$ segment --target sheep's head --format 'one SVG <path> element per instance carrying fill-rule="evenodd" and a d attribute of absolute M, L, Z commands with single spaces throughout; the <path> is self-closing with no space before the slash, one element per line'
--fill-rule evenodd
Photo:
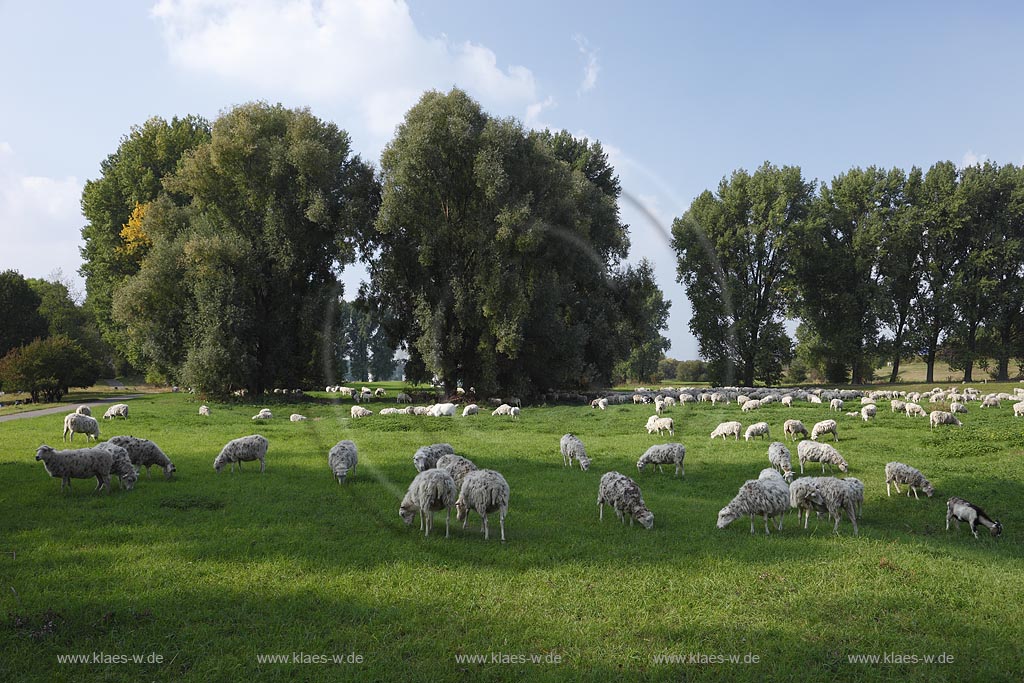
<path fill-rule="evenodd" d="M 213 465 L 215 471 L 219 473 L 227 462 L 227 458 L 222 453 L 215 458 Z"/>
<path fill-rule="evenodd" d="M 121 483 L 124 488 L 129 491 L 133 489 L 138 479 L 138 473 L 133 469 L 129 468 L 128 472 L 120 476 Z"/>
<path fill-rule="evenodd" d="M 403 501 L 399 509 L 399 514 L 403 521 L 407 526 L 411 525 L 415 516 L 416 509 L 415 505 L 410 502 Z"/>
<path fill-rule="evenodd" d="M 457 519 L 460 521 L 464 521 L 468 515 L 469 508 L 462 497 L 460 496 L 456 501 L 455 505 L 457 514 Z"/>
<path fill-rule="evenodd" d="M 841 472 L 845 473 L 848 472 L 848 467 L 847 463 L 841 461 L 837 463 L 837 466 Z"/>
<path fill-rule="evenodd" d="M 990 528 L 990 532 L 993 537 L 997 537 L 1001 535 L 1003 529 L 1002 524 L 998 521 L 994 521 L 994 525 Z"/>
<path fill-rule="evenodd" d="M 45 444 L 38 447 L 35 459 L 38 461 L 43 459 L 47 455 L 54 452 L 53 448 Z"/>
<path fill-rule="evenodd" d="M 735 512 L 730 506 L 726 506 L 718 513 L 717 528 L 719 529 L 723 529 L 740 516 L 739 513 Z"/>
<path fill-rule="evenodd" d="M 176 468 L 173 463 L 169 463 L 163 468 L 164 472 L 165 478 L 170 479 L 176 471 Z"/>
<path fill-rule="evenodd" d="M 933 497 L 934 493 L 934 487 L 927 479 L 922 487 L 922 491 L 925 492 L 928 497 Z"/>
<path fill-rule="evenodd" d="M 637 465 L 638 472 L 642 473 L 646 464 L 647 464 L 644 458 L 642 458 L 637 461 Z"/>
<path fill-rule="evenodd" d="M 652 529 L 654 525 L 654 514 L 645 508 L 637 513 L 635 519 L 646 529 Z"/>
<path fill-rule="evenodd" d="M 588 471 L 590 466 L 590 459 L 585 457 L 579 459 L 580 464 L 582 471 Z"/>

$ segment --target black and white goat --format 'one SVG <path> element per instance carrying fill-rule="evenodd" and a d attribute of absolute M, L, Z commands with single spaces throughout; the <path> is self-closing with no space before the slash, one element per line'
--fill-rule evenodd
<path fill-rule="evenodd" d="M 976 539 L 978 535 L 976 528 L 979 524 L 988 528 L 992 536 L 999 536 L 1002 532 L 1002 526 L 1000 522 L 989 517 L 981 508 L 961 498 L 953 496 L 947 501 L 946 531 L 949 530 L 950 521 L 954 520 L 958 529 L 960 521 L 967 522 Z"/>

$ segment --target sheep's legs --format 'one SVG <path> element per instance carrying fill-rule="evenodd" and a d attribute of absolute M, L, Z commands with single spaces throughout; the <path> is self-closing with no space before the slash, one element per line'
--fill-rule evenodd
<path fill-rule="evenodd" d="M 599 521 L 603 521 L 603 503 L 598 503 L 599 507 Z"/>
<path fill-rule="evenodd" d="M 891 482 L 887 481 L 886 483 L 887 489 L 887 496 L 891 498 Z"/>
<path fill-rule="evenodd" d="M 898 481 L 894 480 L 892 483 L 896 490 L 898 494 L 902 493 L 901 489 L 899 488 Z M 888 482 L 887 484 L 887 489 L 888 487 Z"/>
<path fill-rule="evenodd" d="M 754 525 L 754 515 L 752 512 L 750 515 L 751 525 L 750 532 L 753 536 L 755 534 Z"/>
<path fill-rule="evenodd" d="M 914 496 L 916 500 L 919 500 L 919 497 L 917 491 L 915 487 L 911 486 L 910 489 L 914 492 Z M 909 496 L 910 491 L 908 489 L 908 498 Z"/>
<path fill-rule="evenodd" d="M 482 516 L 483 519 L 482 530 L 485 536 L 485 540 L 489 540 L 489 533 L 487 513 L 483 513 Z M 468 520 L 468 513 L 467 515 L 467 522 Z"/>
<path fill-rule="evenodd" d="M 450 523 L 451 509 L 450 507 L 446 509 L 446 538 L 450 537 L 449 536 L 450 530 Z"/>
<path fill-rule="evenodd" d="M 506 513 L 506 509 L 503 508 L 500 512 L 500 517 L 501 541 L 504 542 L 506 541 L 505 532 L 505 528 L 504 524 Z"/>

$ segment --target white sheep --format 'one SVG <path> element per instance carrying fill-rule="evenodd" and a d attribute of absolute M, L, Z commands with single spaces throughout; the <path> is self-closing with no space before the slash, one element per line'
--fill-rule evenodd
<path fill-rule="evenodd" d="M 811 436 L 811 441 L 817 441 L 818 437 L 832 432 L 835 441 L 838 441 L 837 428 L 837 424 L 835 420 L 828 419 L 817 423 L 812 427 Z"/>
<path fill-rule="evenodd" d="M 202 405 L 199 409 L 198 414 L 201 416 L 210 416 L 211 412 L 209 407 L 206 405 Z"/>
<path fill-rule="evenodd" d="M 834 465 L 838 467 L 842 473 L 848 471 L 848 466 L 845 460 L 834 447 L 828 444 L 805 440 L 798 443 L 798 457 L 801 474 L 804 472 L 804 462 L 819 462 L 822 466 L 822 472 L 826 471 L 824 466 L 828 465 L 830 469 Z"/>
<path fill-rule="evenodd" d="M 742 428 L 742 424 L 736 421 L 722 422 L 711 433 L 710 439 L 714 439 L 720 436 L 725 440 L 728 435 L 733 435 L 737 442 Z"/>
<path fill-rule="evenodd" d="M 582 471 L 588 471 L 591 463 L 584 446 L 581 440 L 570 432 L 561 437 L 560 442 L 560 451 L 563 457 L 563 467 L 567 466 L 571 469 L 573 459 L 577 460 Z"/>
<path fill-rule="evenodd" d="M 385 397 L 386 395 L 386 390 L 382 388 L 376 388 L 374 391 L 373 395 L 376 397 Z"/>
<path fill-rule="evenodd" d="M 745 431 L 744 436 L 745 441 L 749 442 L 750 439 L 759 436 L 763 439 L 765 437 L 770 436 L 769 431 L 769 424 L 766 422 L 759 422 L 749 425 Z"/>
<path fill-rule="evenodd" d="M 474 509 L 482 518 L 482 530 L 486 540 L 489 540 L 488 513 L 498 511 L 502 542 L 506 541 L 504 524 L 509 504 L 510 488 L 507 482 L 501 474 L 493 470 L 477 470 L 468 473 L 463 480 L 458 498 L 455 503 L 457 520 L 462 521 L 464 530 L 468 523 L 468 512 Z"/>
<path fill-rule="evenodd" d="M 406 410 L 392 407 L 387 407 L 379 410 L 379 415 L 383 416 L 390 415 L 405 414 L 405 411 Z"/>
<path fill-rule="evenodd" d="M 1013 407 L 1014 417 L 1024 416 L 1024 401 L 1014 403 Z"/>
<path fill-rule="evenodd" d="M 417 416 L 426 416 L 431 414 L 431 410 L 432 406 L 416 406 L 412 408 L 413 414 Z"/>
<path fill-rule="evenodd" d="M 87 405 L 81 405 L 76 408 L 76 413 L 87 416 L 91 416 L 91 408 Z"/>
<path fill-rule="evenodd" d="M 291 422 L 298 422 L 307 420 L 308 418 L 300 414 L 294 413 L 296 414 L 291 414 L 289 418 Z"/>
<path fill-rule="evenodd" d="M 968 523 L 975 538 L 978 538 L 977 525 L 980 524 L 989 529 L 992 536 L 997 537 L 1002 534 L 1002 525 L 998 520 L 994 520 L 979 507 L 961 498 L 953 496 L 947 502 L 946 530 L 948 533 L 950 520 L 955 521 L 958 531 L 960 520 Z"/>
<path fill-rule="evenodd" d="M 214 461 L 214 469 L 219 473 L 227 463 L 231 465 L 230 471 L 233 475 L 235 463 L 238 463 L 239 472 L 242 470 L 242 461 L 260 461 L 260 473 L 266 472 L 265 458 L 269 445 L 267 439 L 260 435 L 251 435 L 232 440 L 225 445 Z"/>
<path fill-rule="evenodd" d="M 436 465 L 436 469 L 444 470 L 452 477 L 456 485 L 456 491 L 460 490 L 463 481 L 466 475 L 473 471 L 477 471 L 477 466 L 471 460 L 455 454 L 444 454 L 438 458 Z"/>
<path fill-rule="evenodd" d="M 70 435 L 69 441 L 73 443 L 73 437 L 75 433 L 79 433 L 86 434 L 87 442 L 90 438 L 96 442 L 100 433 L 98 421 L 95 418 L 78 413 L 70 413 L 64 419 L 64 427 L 62 435 L 62 441 Z"/>
<path fill-rule="evenodd" d="M 791 408 L 793 403 L 793 397 L 790 395 L 786 395 L 781 398 L 781 404 L 787 408 Z"/>
<path fill-rule="evenodd" d="M 513 406 L 510 411 L 510 417 L 514 420 L 519 418 L 521 413 L 521 408 L 517 406 Z"/>
<path fill-rule="evenodd" d="M 844 400 L 837 398 L 835 398 L 830 401 L 829 407 L 830 411 L 841 412 L 844 406 Z"/>
<path fill-rule="evenodd" d="M 907 496 L 913 491 L 915 499 L 919 499 L 917 492 L 918 487 L 929 497 L 933 497 L 934 489 L 932 485 L 918 469 L 900 462 L 890 462 L 885 465 L 885 471 L 887 495 L 891 497 L 890 485 L 895 486 L 898 494 L 900 493 L 899 484 L 908 485 Z"/>
<path fill-rule="evenodd" d="M 464 417 L 475 415 L 479 414 L 479 407 L 476 403 L 465 405 L 462 415 Z"/>
<path fill-rule="evenodd" d="M 655 415 L 648 419 L 646 426 L 648 434 L 656 433 L 660 435 L 663 431 L 667 431 L 670 435 L 674 435 L 674 420 L 671 418 L 662 418 Z"/>
<path fill-rule="evenodd" d="M 996 395 L 987 395 L 981 402 L 980 407 L 983 408 L 992 407 L 999 408 L 1001 405 L 999 397 Z"/>
<path fill-rule="evenodd" d="M 776 519 L 776 528 L 781 531 L 784 513 L 790 508 L 789 487 L 781 475 L 773 468 L 766 468 L 761 471 L 758 479 L 745 481 L 732 501 L 721 510 L 718 515 L 717 528 L 722 529 L 741 516 L 750 515 L 751 523 L 751 534 L 754 534 L 754 515 L 763 515 L 766 534 L 770 534 L 768 523 L 769 517 Z"/>
<path fill-rule="evenodd" d="M 110 472 L 111 476 L 117 476 L 122 487 L 126 490 L 132 490 L 139 477 L 138 472 L 134 469 L 128 453 L 126 449 L 108 441 L 97 444 L 94 448 L 100 448 L 110 453 L 112 458 L 112 462 Z"/>
<path fill-rule="evenodd" d="M 743 403 L 741 407 L 741 412 L 748 412 L 759 409 L 762 405 L 760 401 L 756 399 L 750 399 Z"/>
<path fill-rule="evenodd" d="M 103 415 L 103 419 L 112 419 L 117 417 L 121 417 L 128 420 L 129 414 L 129 406 L 123 403 L 119 403 L 109 406 Z"/>
<path fill-rule="evenodd" d="M 418 448 L 413 457 L 413 463 L 417 471 L 421 472 L 426 470 L 435 468 L 440 457 L 447 454 L 454 454 L 454 448 L 449 443 L 439 443 L 428 445 Z"/>
<path fill-rule="evenodd" d="M 946 424 L 961 427 L 962 423 L 951 413 L 943 411 L 932 411 L 929 416 L 930 429 L 934 429 L 937 426 Z"/>
<path fill-rule="evenodd" d="M 810 438 L 806 428 L 800 420 L 792 420 L 786 420 L 784 424 L 784 433 L 787 437 L 791 437 L 794 441 L 797 434 L 802 434 L 806 438 Z"/>
<path fill-rule="evenodd" d="M 352 418 L 360 418 L 367 417 L 373 415 L 373 411 L 370 410 L 358 405 L 353 405 L 350 412 Z"/>
<path fill-rule="evenodd" d="M 256 415 L 251 418 L 253 420 L 267 420 L 273 418 L 273 414 L 271 410 L 266 408 L 262 408 Z"/>
<path fill-rule="evenodd" d="M 891 408 L 891 412 L 895 413 L 898 412 L 904 412 L 906 407 L 906 402 L 898 399 L 892 399 L 890 402 Z"/>
<path fill-rule="evenodd" d="M 819 396 L 812 394 L 808 394 L 807 397 L 808 402 L 815 404 L 821 404 L 822 400 Z"/>
<path fill-rule="evenodd" d="M 964 403 L 954 401 L 950 404 L 950 408 L 949 412 L 956 414 L 961 413 L 965 414 L 969 411 Z"/>
<path fill-rule="evenodd" d="M 454 479 L 447 471 L 440 469 L 429 469 L 418 474 L 411 483 L 400 505 L 399 514 L 406 525 L 411 525 L 416 513 L 420 512 L 420 528 L 428 537 L 433 525 L 434 512 L 446 509 L 446 539 L 449 535 L 451 510 L 455 504 L 458 490 Z"/>
<path fill-rule="evenodd" d="M 403 404 L 410 404 L 413 402 L 411 396 L 408 394 L 403 392 L 396 395 L 396 403 Z"/>
<path fill-rule="evenodd" d="M 620 521 L 625 522 L 625 516 L 629 516 L 631 527 L 635 519 L 646 529 L 654 528 L 654 515 L 646 506 L 638 486 L 632 479 L 614 470 L 603 475 L 600 481 L 597 502 L 599 509 L 599 520 L 603 520 L 603 508 L 606 504 L 612 507 Z"/>
<path fill-rule="evenodd" d="M 675 476 L 685 477 L 684 465 L 685 453 L 685 447 L 679 443 L 654 444 L 637 460 L 637 471 L 642 472 L 647 465 L 657 465 L 659 472 L 663 472 L 662 468 L 663 464 L 675 464 Z"/>
<path fill-rule="evenodd" d="M 432 406 L 429 415 L 435 417 L 454 417 L 456 410 L 456 405 L 453 403 L 442 403 L 440 404 L 436 404 Z"/>
<path fill-rule="evenodd" d="M 657 415 L 661 415 L 665 410 L 665 404 L 663 398 L 656 397 L 654 401 L 655 409 Z"/>
<path fill-rule="evenodd" d="M 35 460 L 43 462 L 45 470 L 52 477 L 61 479 L 61 491 L 71 487 L 70 479 L 75 478 L 87 479 L 95 477 L 97 481 L 96 491 L 106 488 L 109 493 L 110 475 L 113 457 L 109 451 L 97 447 L 69 450 L 56 450 L 45 444 L 38 448 Z"/>
<path fill-rule="evenodd" d="M 492 412 L 492 416 L 510 415 L 512 406 L 506 403 L 502 403 Z"/>
<path fill-rule="evenodd" d="M 875 404 L 866 404 L 861 409 L 860 414 L 862 418 L 865 422 L 868 421 L 876 416 L 877 409 Z"/>
<path fill-rule="evenodd" d="M 920 416 L 926 416 L 927 414 L 923 407 L 917 404 L 918 403 L 908 402 L 905 406 L 904 410 L 907 417 Z"/>
<path fill-rule="evenodd" d="M 156 465 L 164 471 L 165 478 L 170 479 L 177 469 L 166 454 L 152 441 L 129 436 L 114 436 L 109 439 L 109 443 L 119 446 L 127 451 L 132 464 L 137 468 L 146 467 L 147 476 L 150 476 L 150 467 Z"/>
<path fill-rule="evenodd" d="M 355 474 L 358 461 L 357 446 L 350 440 L 342 440 L 330 449 L 328 456 L 328 464 L 330 469 L 340 484 L 345 484 L 348 473 Z"/>
<path fill-rule="evenodd" d="M 769 462 L 776 470 L 780 472 L 787 481 L 791 481 L 794 475 L 791 465 L 791 453 L 784 443 L 780 442 L 773 442 L 769 445 L 767 454 Z"/>

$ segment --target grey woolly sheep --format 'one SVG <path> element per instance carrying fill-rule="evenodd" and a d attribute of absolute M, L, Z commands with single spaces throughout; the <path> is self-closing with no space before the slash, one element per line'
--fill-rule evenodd
<path fill-rule="evenodd" d="M 933 429 L 937 426 L 947 424 L 961 427 L 962 423 L 951 413 L 943 411 L 932 411 L 929 416 L 930 428 Z"/>
<path fill-rule="evenodd" d="M 121 447 L 127 451 L 132 464 L 137 468 L 145 467 L 148 477 L 150 474 L 150 467 L 156 465 L 164 471 L 165 478 L 171 478 L 176 469 L 172 462 L 154 442 L 130 436 L 115 436 L 110 438 L 108 442 Z"/>
<path fill-rule="evenodd" d="M 454 478 L 444 469 L 429 469 L 418 474 L 411 483 L 400 505 L 399 514 L 406 525 L 410 525 L 417 512 L 420 512 L 420 528 L 428 537 L 433 525 L 434 512 L 442 509 L 446 509 L 446 539 L 449 535 L 451 509 L 455 504 L 458 490 Z"/>
<path fill-rule="evenodd" d="M 591 463 L 584 446 L 581 440 L 573 434 L 569 433 L 560 438 L 560 451 L 563 457 L 563 466 L 567 466 L 571 469 L 573 459 L 577 460 L 582 471 L 587 471 Z"/>
<path fill-rule="evenodd" d="M 801 477 L 791 483 L 789 489 L 789 497 L 790 507 L 796 510 L 798 515 L 798 523 L 802 516 L 805 530 L 807 527 L 811 510 L 825 509 L 825 501 L 816 483 L 816 478 L 810 477 Z"/>
<path fill-rule="evenodd" d="M 767 422 L 758 422 L 748 426 L 744 434 L 745 442 L 756 436 L 759 436 L 763 438 L 770 435 L 769 432 L 769 426 Z"/>
<path fill-rule="evenodd" d="M 117 417 L 121 417 L 128 420 L 129 414 L 129 405 L 122 403 L 118 403 L 108 407 L 103 416 L 103 419 L 112 419 Z"/>
<path fill-rule="evenodd" d="M 634 519 L 647 529 L 653 528 L 654 522 L 654 515 L 646 506 L 638 486 L 632 479 L 614 470 L 603 475 L 600 481 L 597 502 L 599 509 L 599 519 L 603 521 L 603 508 L 606 504 L 612 507 L 620 521 L 625 522 L 624 514 L 629 516 L 631 527 Z"/>
<path fill-rule="evenodd" d="M 1002 534 L 1002 525 L 998 520 L 994 520 L 979 507 L 961 498 L 953 496 L 947 502 L 946 530 L 948 533 L 950 520 L 954 520 L 958 531 L 960 520 L 968 523 L 975 538 L 978 538 L 977 525 L 980 524 L 989 529 L 992 536 L 997 537 Z"/>
<path fill-rule="evenodd" d="M 813 481 L 824 500 L 824 508 L 818 507 L 814 508 L 819 512 L 827 512 L 830 518 L 834 519 L 834 533 L 838 534 L 838 529 L 842 515 L 844 511 L 854 527 L 854 535 L 859 535 L 856 513 L 858 491 L 855 486 L 848 485 L 846 481 L 830 477 L 814 477 Z"/>
<path fill-rule="evenodd" d="M 801 474 L 804 472 L 804 462 L 820 462 L 822 466 L 822 472 L 826 471 L 824 466 L 828 465 L 830 469 L 834 464 L 843 472 L 848 471 L 848 466 L 845 460 L 834 447 L 828 444 L 805 440 L 798 443 L 798 457 Z"/>
<path fill-rule="evenodd" d="M 85 405 L 81 405 L 77 407 L 75 412 L 82 415 L 91 416 L 91 410 L 89 406 Z"/>
<path fill-rule="evenodd" d="M 439 443 L 425 446 L 418 448 L 413 457 L 413 463 L 417 471 L 421 472 L 426 470 L 435 468 L 440 457 L 447 454 L 454 454 L 454 449 L 449 443 Z"/>
<path fill-rule="evenodd" d="M 642 472 L 647 465 L 657 465 L 658 471 L 663 473 L 662 464 L 675 464 L 675 472 L 673 476 L 685 477 L 684 465 L 685 447 L 679 443 L 654 444 L 637 460 L 637 471 Z"/>
<path fill-rule="evenodd" d="M 230 471 L 233 475 L 235 463 L 238 463 L 239 471 L 242 471 L 242 461 L 260 461 L 260 473 L 266 472 L 265 458 L 269 445 L 267 439 L 260 435 L 251 435 L 232 440 L 225 445 L 214 461 L 214 468 L 219 473 L 227 463 L 231 465 Z"/>
<path fill-rule="evenodd" d="M 70 413 L 64 419 L 64 427 L 62 435 L 62 441 L 70 435 L 69 441 L 73 443 L 73 437 L 75 433 L 87 434 L 87 441 L 90 439 L 97 441 L 100 432 L 98 422 L 95 418 L 77 413 Z"/>
<path fill-rule="evenodd" d="M 205 405 L 201 405 L 199 409 L 198 414 L 201 416 L 210 416 L 211 412 L 209 407 Z"/>
<path fill-rule="evenodd" d="M 396 403 L 405 404 L 412 404 L 412 399 L 409 394 L 402 392 L 404 393 L 399 393 L 396 397 Z"/>
<path fill-rule="evenodd" d="M 835 441 L 838 441 L 837 428 L 837 424 L 835 420 L 828 419 L 817 423 L 813 426 L 810 437 L 812 441 L 816 441 L 818 437 L 828 433 L 832 433 Z"/>
<path fill-rule="evenodd" d="M 776 519 L 776 528 L 781 531 L 783 515 L 790 505 L 789 488 L 782 476 L 774 468 L 765 468 L 761 472 L 758 479 L 745 481 L 732 501 L 718 513 L 717 528 L 722 529 L 741 516 L 750 515 L 751 523 L 751 534 L 754 534 L 754 515 L 763 515 L 766 534 L 770 534 L 768 523 L 769 516 Z"/>
<path fill-rule="evenodd" d="M 477 470 L 477 466 L 470 460 L 461 456 L 454 454 L 445 454 L 438 458 L 436 468 L 437 469 L 446 471 L 452 478 L 456 485 L 456 491 L 460 490 L 465 476 L 471 472 Z"/>
<path fill-rule="evenodd" d="M 1014 417 L 1024 416 L 1024 401 L 1014 403 L 1013 407 Z M 966 412 L 966 408 L 965 410 L 962 412 Z"/>
<path fill-rule="evenodd" d="M 89 479 L 93 477 L 97 479 L 96 491 L 106 488 L 109 493 L 110 474 L 113 458 L 109 451 L 97 447 L 69 450 L 56 450 L 45 444 L 38 448 L 35 459 L 43 462 L 45 470 L 52 477 L 62 479 L 61 491 L 71 486 L 70 479 L 75 478 Z"/>
<path fill-rule="evenodd" d="M 736 421 L 722 422 L 712 431 L 710 439 L 714 439 L 720 436 L 725 440 L 728 435 L 733 435 L 737 442 L 742 428 L 742 424 Z"/>
<path fill-rule="evenodd" d="M 856 512 L 858 516 L 861 516 L 864 499 L 864 485 L 862 481 L 853 477 L 848 477 L 842 480 L 851 490 L 851 497 L 854 503 Z"/>
<path fill-rule="evenodd" d="M 350 413 L 352 418 L 360 418 L 367 417 L 373 415 L 373 411 L 371 411 L 361 406 L 357 405 L 352 405 Z"/>
<path fill-rule="evenodd" d="M 981 408 L 994 407 L 999 408 L 1001 404 L 998 396 L 994 395 L 990 395 L 985 397 L 982 401 L 980 406 Z"/>
<path fill-rule="evenodd" d="M 486 540 L 489 540 L 488 513 L 498 511 L 502 543 L 506 540 L 504 523 L 509 504 L 510 490 L 508 483 L 500 473 L 492 470 L 477 470 L 468 473 L 463 480 L 459 496 L 455 503 L 458 521 L 462 521 L 464 530 L 468 523 L 468 512 L 474 509 L 482 518 L 482 530 Z"/>
<path fill-rule="evenodd" d="M 517 406 L 513 406 L 510 410 L 510 417 L 513 419 L 519 419 L 521 412 L 521 408 Z"/>
<path fill-rule="evenodd" d="M 797 434 L 802 434 L 806 438 L 810 438 L 806 428 L 800 420 L 790 420 L 786 420 L 784 424 L 784 433 L 787 437 L 791 437 L 795 440 Z"/>
<path fill-rule="evenodd" d="M 350 440 L 342 440 L 330 449 L 328 456 L 328 465 L 334 475 L 340 484 L 344 483 L 349 472 L 354 475 L 358 462 L 357 446 Z"/>
<path fill-rule="evenodd" d="M 105 450 L 111 454 L 112 460 L 110 472 L 111 476 L 117 476 L 122 487 L 126 490 L 132 490 L 138 479 L 139 475 L 132 465 L 129 454 L 126 449 L 108 441 L 96 444 L 95 448 L 99 448 Z"/>
<path fill-rule="evenodd" d="M 911 466 L 898 462 L 890 462 L 885 465 L 885 471 L 887 491 L 887 496 L 891 496 L 890 484 L 895 486 L 898 494 L 900 493 L 899 484 L 908 485 L 907 496 L 913 491 L 915 499 L 919 499 L 917 492 L 918 487 L 929 497 L 933 497 L 934 489 L 932 485 L 919 470 Z"/>
<path fill-rule="evenodd" d="M 950 408 L 949 412 L 956 414 L 961 413 L 965 414 L 969 411 L 964 403 L 954 401 L 950 404 Z M 1016 408 L 1015 411 L 1016 414 Z"/>
<path fill-rule="evenodd" d="M 772 442 L 768 448 L 768 459 L 773 468 L 780 472 L 787 481 L 790 481 L 794 475 L 791 465 L 791 453 L 784 443 L 780 442 Z"/>

